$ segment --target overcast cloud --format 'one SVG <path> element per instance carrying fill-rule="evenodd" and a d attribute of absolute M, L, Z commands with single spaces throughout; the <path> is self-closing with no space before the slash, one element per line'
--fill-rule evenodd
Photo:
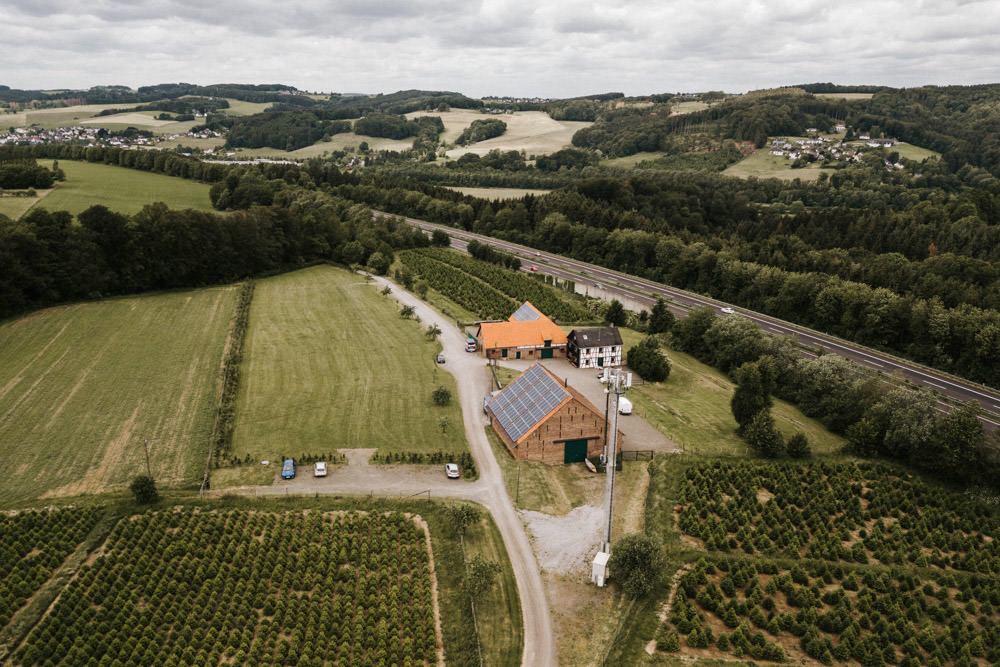
<path fill-rule="evenodd" d="M 657 0 L 580 2 L 551 0 L 139 0 L 0 0 L 0 83 L 16 88 L 82 88 L 103 84 L 138 86 L 165 82 L 214 83 L 286 83 L 311 92 L 389 92 L 410 88 L 459 91 L 475 97 L 494 95 L 565 97 L 612 90 L 637 95 L 661 92 L 720 90 L 731 92 L 818 81 L 899 86 L 1000 82 L 1000 0 Z"/>

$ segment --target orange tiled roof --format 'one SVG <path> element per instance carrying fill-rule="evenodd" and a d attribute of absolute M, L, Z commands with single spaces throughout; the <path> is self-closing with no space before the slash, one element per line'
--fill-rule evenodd
<path fill-rule="evenodd" d="M 535 309 L 528 301 L 525 305 L 530 306 L 540 316 L 536 319 L 522 321 L 512 320 L 505 322 L 481 323 L 480 330 L 484 349 L 523 347 L 524 346 L 543 346 L 546 340 L 551 341 L 551 346 L 564 346 L 567 342 L 567 335 L 554 323 Z"/>

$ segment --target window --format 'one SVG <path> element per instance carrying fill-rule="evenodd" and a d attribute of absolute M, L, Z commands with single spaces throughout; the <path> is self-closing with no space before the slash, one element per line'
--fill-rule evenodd
<path fill-rule="evenodd" d="M 544 340 L 544 346 L 546 347 L 550 347 L 551 345 L 551 340 Z"/>

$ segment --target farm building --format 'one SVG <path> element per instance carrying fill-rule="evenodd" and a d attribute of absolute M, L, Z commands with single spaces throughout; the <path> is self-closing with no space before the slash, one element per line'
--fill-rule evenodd
<path fill-rule="evenodd" d="M 515 459 L 540 461 L 551 464 L 578 462 L 588 458 L 595 462 L 602 455 L 606 426 L 605 415 L 577 391 L 536 362 L 506 387 L 489 400 L 486 407 L 494 429 Z M 619 431 L 618 443 L 621 450 L 622 437 Z"/>
<path fill-rule="evenodd" d="M 577 329 L 571 331 L 567 338 L 567 356 L 571 363 L 581 368 L 599 368 L 609 366 L 620 366 L 622 362 L 623 341 L 619 330 L 614 327 L 598 327 L 600 328 Z"/>
<path fill-rule="evenodd" d="M 530 302 L 526 302 L 504 322 L 485 322 L 480 324 L 477 338 L 480 348 L 484 350 L 488 359 L 536 359 L 563 358 L 566 354 L 567 336 L 559 327 L 539 311 Z"/>

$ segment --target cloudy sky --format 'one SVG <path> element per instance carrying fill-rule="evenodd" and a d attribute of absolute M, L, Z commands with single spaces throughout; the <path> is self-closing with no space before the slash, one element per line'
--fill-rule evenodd
<path fill-rule="evenodd" d="M 84 88 L 98 84 L 143 85 L 180 81 L 199 84 L 228 82 L 289 84 L 308 91 L 376 93 L 411 88 L 459 91 L 475 97 L 494 95 L 565 97 L 612 90 L 632 95 L 662 92 L 718 90 L 737 92 L 780 85 L 822 81 L 900 86 L 1000 82 L 1000 0 L 510 0 L 0 0 L 0 83 L 16 88 Z"/>

